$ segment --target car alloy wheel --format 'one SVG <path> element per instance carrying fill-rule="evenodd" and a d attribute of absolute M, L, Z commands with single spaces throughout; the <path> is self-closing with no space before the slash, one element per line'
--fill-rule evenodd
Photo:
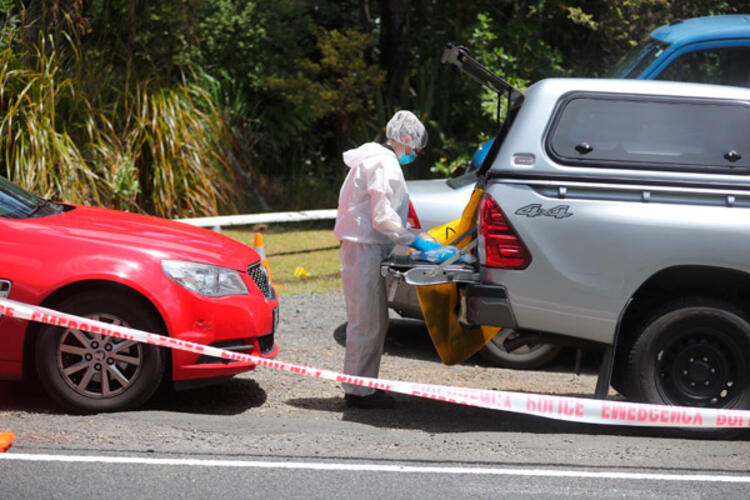
<path fill-rule="evenodd" d="M 139 376 L 143 359 L 142 346 L 137 342 L 85 332 L 73 329 L 67 329 L 60 335 L 57 351 L 57 366 L 64 380 L 71 389 L 84 396 L 92 398 L 109 398 L 117 395 L 128 389 Z M 87 318 L 120 326 L 130 326 L 118 318 L 109 314 L 88 314 Z"/>
<path fill-rule="evenodd" d="M 38 334 L 35 353 L 37 372 L 43 387 L 54 400 L 67 410 L 78 413 L 125 410 L 138 407 L 151 397 L 160 385 L 167 363 L 168 356 L 165 349 L 159 347 L 52 325 L 44 325 Z M 116 293 L 91 291 L 70 297 L 52 308 L 80 316 L 122 326 L 158 333 L 164 329 L 155 313 L 149 312 L 148 302 L 130 293 Z"/>

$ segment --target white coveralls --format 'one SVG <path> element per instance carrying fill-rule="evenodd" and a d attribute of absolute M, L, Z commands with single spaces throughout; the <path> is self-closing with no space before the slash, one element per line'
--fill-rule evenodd
<path fill-rule="evenodd" d="M 346 344 L 344 370 L 346 374 L 377 378 L 388 324 L 388 314 L 384 279 L 380 276 L 380 264 L 389 254 L 395 244 L 409 245 L 416 237 L 406 227 L 409 199 L 403 174 L 395 153 L 391 149 L 376 143 L 368 143 L 343 153 L 344 162 L 350 169 L 340 191 L 334 233 L 342 241 L 341 252 L 341 268 L 347 315 Z M 373 389 L 343 383 L 345 393 L 366 396 L 373 393 Z"/>

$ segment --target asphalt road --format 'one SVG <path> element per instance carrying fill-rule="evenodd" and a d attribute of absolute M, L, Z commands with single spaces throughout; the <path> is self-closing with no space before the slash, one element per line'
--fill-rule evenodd
<path fill-rule="evenodd" d="M 164 392 L 140 411 L 93 415 L 68 415 L 53 407 L 39 387 L 30 384 L 0 383 L 0 429 L 17 433 L 13 448 L 0 456 L 0 497 L 5 498 L 436 498 L 499 497 L 544 498 L 741 498 L 750 495 L 750 447 L 745 434 L 726 439 L 677 431 L 585 425 L 480 409 L 398 395 L 395 409 L 379 411 L 345 409 L 339 388 L 331 382 L 260 369 L 221 385 L 177 393 Z M 593 359 L 589 358 L 580 377 L 572 373 L 572 355 L 564 356 L 544 371 L 531 373 L 493 368 L 475 359 L 454 367 L 441 366 L 425 333 L 418 323 L 394 320 L 387 342 L 381 375 L 387 378 L 582 396 L 594 390 Z M 337 370 L 343 355 L 341 332 L 343 317 L 340 296 L 286 298 L 279 333 L 280 359 Z"/>
<path fill-rule="evenodd" d="M 302 498 L 338 499 L 361 498 L 425 499 L 436 498 L 624 498 L 742 498 L 747 496 L 749 476 L 719 475 L 703 478 L 688 474 L 665 473 L 661 471 L 588 471 L 581 469 L 567 469 L 478 467 L 472 464 L 430 465 L 387 463 L 374 464 L 321 461 L 239 460 L 233 457 L 206 460 L 196 456 L 191 459 L 63 455 L 38 457 L 8 454 L 18 460 L 0 460 L 3 474 L 0 485 L 13 498 Z M 92 461 L 80 463 L 82 457 Z"/>

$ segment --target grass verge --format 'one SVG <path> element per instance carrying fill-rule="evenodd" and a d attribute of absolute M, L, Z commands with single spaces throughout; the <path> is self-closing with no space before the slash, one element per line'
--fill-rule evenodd
<path fill-rule="evenodd" d="M 341 290 L 340 259 L 339 253 L 340 243 L 333 233 L 331 221 L 294 224 L 285 224 L 273 225 L 261 231 L 264 241 L 264 245 L 271 272 L 273 282 L 279 294 L 319 293 L 336 292 Z M 222 234 L 252 247 L 254 242 L 255 229 L 242 229 L 222 230 Z M 295 276 L 295 271 L 299 268 L 303 268 L 307 276 Z"/>

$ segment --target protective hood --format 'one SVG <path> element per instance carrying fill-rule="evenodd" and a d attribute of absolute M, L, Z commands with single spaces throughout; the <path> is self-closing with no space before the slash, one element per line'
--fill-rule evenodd
<path fill-rule="evenodd" d="M 343 152 L 343 161 L 349 168 L 353 168 L 361 164 L 366 160 L 370 163 L 378 161 L 388 161 L 387 156 L 390 156 L 395 160 L 396 156 L 394 152 L 381 144 L 370 142 L 372 143 L 366 143 L 354 149 Z M 381 156 L 386 156 L 385 158 L 378 158 Z"/>

